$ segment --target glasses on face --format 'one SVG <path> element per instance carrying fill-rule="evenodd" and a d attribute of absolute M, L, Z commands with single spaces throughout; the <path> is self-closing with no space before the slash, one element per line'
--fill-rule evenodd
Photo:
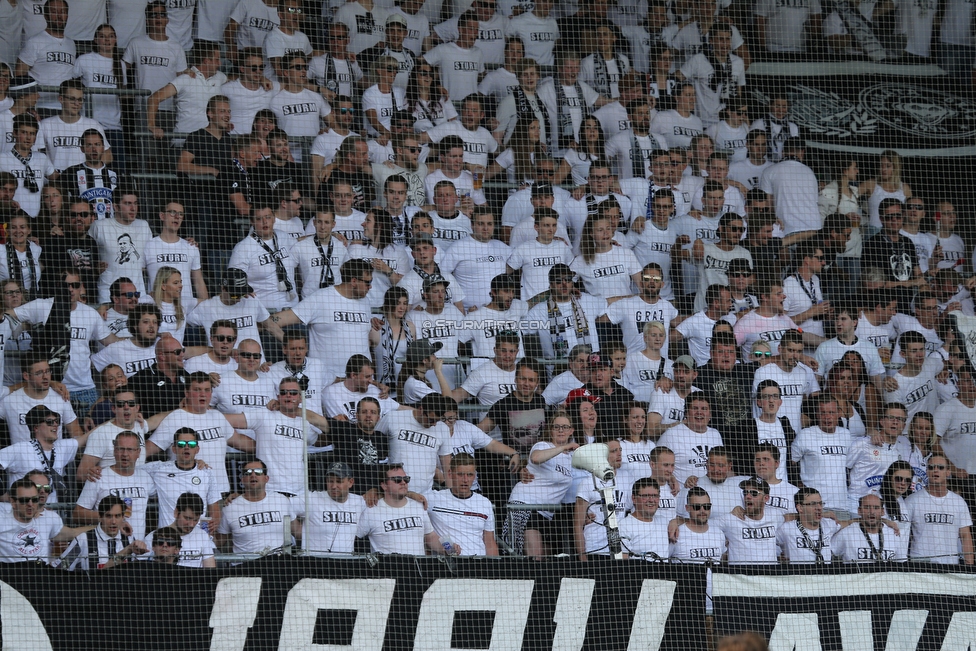
<path fill-rule="evenodd" d="M 394 483 L 399 484 L 408 484 L 411 479 L 409 476 L 396 476 L 392 477 L 388 477 L 387 480 Z"/>
<path fill-rule="evenodd" d="M 648 281 L 659 282 L 663 281 L 663 277 L 662 276 L 650 275 L 643 275 L 642 278 L 643 280 Z"/>
<path fill-rule="evenodd" d="M 306 71 L 308 70 L 308 66 L 303 64 L 294 64 L 287 67 L 291 70 L 299 70 Z"/>
<path fill-rule="evenodd" d="M 342 114 L 352 114 L 356 113 L 354 108 L 350 108 L 346 107 L 348 108 L 340 108 L 339 111 Z"/>
<path fill-rule="evenodd" d="M 743 489 L 742 491 L 743 495 L 751 497 L 757 497 L 761 495 L 761 491 L 754 489 Z"/>
<path fill-rule="evenodd" d="M 114 404 L 117 407 L 133 407 L 137 406 L 138 402 L 134 399 L 130 400 L 115 400 Z"/>
<path fill-rule="evenodd" d="M 170 209 L 172 210 L 166 210 L 164 213 L 173 217 L 178 217 L 182 218 L 185 217 L 185 212 L 181 211 L 178 211 L 174 209 Z"/>
<path fill-rule="evenodd" d="M 57 427 L 60 426 L 60 419 L 56 418 L 48 418 L 41 421 L 46 425 L 53 427 Z"/>
<path fill-rule="evenodd" d="M 6 296 L 13 296 L 20 295 L 22 294 L 22 290 L 18 289 L 14 290 L 7 290 L 2 293 Z"/>
<path fill-rule="evenodd" d="M 421 150 L 422 149 L 418 146 L 405 146 L 402 148 L 412 154 L 416 154 L 420 152 Z"/>
<path fill-rule="evenodd" d="M 198 441 L 193 440 L 189 441 L 181 440 L 175 442 L 175 446 L 180 449 L 187 448 L 193 449 L 198 447 L 199 444 Z"/>
<path fill-rule="evenodd" d="M 772 357 L 772 355 L 771 351 L 754 351 L 753 354 L 754 357 L 759 358 L 765 357 L 767 358 Z"/>
<path fill-rule="evenodd" d="M 287 13 L 294 14 L 299 14 L 299 15 L 303 14 L 303 10 L 301 8 L 295 7 L 289 7 L 286 9 Z"/>
<path fill-rule="evenodd" d="M 50 484 L 35 484 L 35 488 L 40 492 L 52 493 L 52 488 Z"/>
<path fill-rule="evenodd" d="M 692 510 L 696 511 L 705 510 L 709 510 L 713 507 L 711 503 L 703 503 L 701 504 L 688 504 L 687 507 Z"/>
<path fill-rule="evenodd" d="M 237 338 L 236 335 L 214 335 L 213 338 L 214 341 L 222 343 L 231 343 L 235 342 Z"/>
<path fill-rule="evenodd" d="M 135 291 L 128 292 L 122 292 L 117 295 L 121 298 L 133 299 L 137 299 L 141 297 L 141 292 Z"/>
<path fill-rule="evenodd" d="M 92 213 L 89 211 L 80 211 L 76 212 L 72 211 L 69 211 L 69 216 L 76 219 L 85 219 L 91 217 Z"/>
<path fill-rule="evenodd" d="M 171 354 L 175 356 L 179 356 L 184 354 L 185 352 L 185 348 L 179 348 L 171 351 L 165 351 L 169 354 Z"/>
<path fill-rule="evenodd" d="M 261 360 L 261 353 L 244 352 L 238 351 L 238 355 L 241 359 L 256 360 Z"/>
<path fill-rule="evenodd" d="M 808 502 L 801 504 L 801 506 L 812 507 L 820 507 L 824 506 L 822 501 L 817 501 L 819 502 Z"/>
<path fill-rule="evenodd" d="M 573 429 L 572 425 L 566 424 L 561 424 L 557 425 L 552 425 L 551 428 L 554 431 L 567 431 Z"/>
<path fill-rule="evenodd" d="M 177 541 L 164 539 L 154 539 L 153 546 L 159 546 L 178 547 L 181 545 Z"/>
<path fill-rule="evenodd" d="M 893 481 L 897 483 L 909 483 L 912 481 L 912 477 L 908 477 L 894 476 Z"/>
<path fill-rule="evenodd" d="M 538 176 L 551 178 L 554 174 L 554 170 L 546 168 L 537 168 L 536 175 Z"/>
<path fill-rule="evenodd" d="M 889 420 L 893 420 L 902 423 L 907 423 L 908 419 L 907 418 L 888 415 L 889 416 L 884 416 Z"/>
<path fill-rule="evenodd" d="M 262 468 L 249 468 L 242 471 L 243 476 L 262 476 L 266 474 L 266 470 Z"/>
<path fill-rule="evenodd" d="M 81 289 L 82 287 L 82 283 L 80 282 L 70 282 L 65 284 L 71 289 Z"/>
<path fill-rule="evenodd" d="M 297 396 L 301 394 L 301 391 L 292 389 L 293 390 L 279 390 L 279 394 L 281 395 L 288 396 Z"/>
<path fill-rule="evenodd" d="M 32 497 L 15 497 L 14 500 L 18 503 L 22 504 L 26 504 L 30 503 L 35 504 L 39 503 L 40 499 L 37 495 Z"/>

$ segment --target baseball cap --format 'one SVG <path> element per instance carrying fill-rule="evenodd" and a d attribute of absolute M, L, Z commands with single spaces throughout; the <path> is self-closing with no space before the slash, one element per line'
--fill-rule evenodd
<path fill-rule="evenodd" d="M 547 182 L 542 182 L 538 183 L 534 183 L 531 187 L 531 194 L 532 198 L 547 196 L 553 196 L 554 194 L 552 185 Z"/>
<path fill-rule="evenodd" d="M 516 289 L 518 285 L 512 276 L 506 273 L 507 274 L 499 274 L 492 278 L 490 285 L 490 289 L 494 291 L 506 289 Z"/>
<path fill-rule="evenodd" d="M 240 295 L 252 293 L 254 291 L 249 284 L 246 273 L 243 270 L 235 268 L 228 268 L 223 277 L 222 282 L 222 287 L 227 289 L 229 293 Z"/>
<path fill-rule="evenodd" d="M 15 98 L 38 92 L 37 87 L 39 82 L 27 75 L 15 77 L 11 80 L 9 90 L 10 95 Z"/>
<path fill-rule="evenodd" d="M 397 13 L 393 13 L 388 16 L 384 25 L 388 26 L 392 24 L 398 24 L 405 28 L 408 26 L 405 17 Z"/>
<path fill-rule="evenodd" d="M 418 339 L 410 342 L 407 347 L 405 355 L 407 362 L 414 363 L 428 358 L 443 348 L 443 342 L 431 342 L 427 339 Z"/>
<path fill-rule="evenodd" d="M 432 274 L 425 279 L 424 279 L 422 287 L 423 292 L 426 292 L 434 285 L 442 283 L 446 287 L 450 285 L 450 282 L 441 275 L 439 274 Z"/>
<path fill-rule="evenodd" d="M 734 258 L 729 262 L 728 273 L 729 275 L 741 272 L 752 273 L 751 267 L 747 259 L 743 258 Z"/>
<path fill-rule="evenodd" d="M 37 405 L 29 410 L 25 417 L 25 422 L 28 428 L 32 428 L 39 424 L 48 418 L 55 417 L 60 421 L 62 417 L 58 413 L 51 410 L 47 407 L 43 405 Z"/>
<path fill-rule="evenodd" d="M 326 473 L 326 476 L 332 475 L 340 479 L 352 478 L 354 476 L 350 467 L 345 462 L 336 462 L 330 465 Z"/>
<path fill-rule="evenodd" d="M 770 490 L 768 482 L 757 476 L 753 475 L 740 482 L 739 486 L 741 489 L 750 488 L 755 488 L 760 490 L 766 494 L 769 494 Z"/>
<path fill-rule="evenodd" d="M 555 282 L 557 279 L 568 278 L 575 280 L 576 274 L 569 266 L 563 263 L 557 263 L 551 267 L 548 275 L 549 279 L 549 282 Z"/>
<path fill-rule="evenodd" d="M 682 365 L 691 370 L 697 370 L 697 365 L 694 359 L 689 355 L 680 355 L 674 362 L 675 365 Z"/>

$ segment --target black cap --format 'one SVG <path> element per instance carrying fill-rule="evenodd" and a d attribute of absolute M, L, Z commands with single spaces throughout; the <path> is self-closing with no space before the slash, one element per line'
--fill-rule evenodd
<path fill-rule="evenodd" d="M 598 353 L 594 353 L 589 356 L 588 361 L 588 366 L 592 368 L 599 367 L 612 368 L 612 359 L 607 355 L 602 355 Z"/>
<path fill-rule="evenodd" d="M 405 355 L 407 362 L 415 363 L 428 358 L 443 348 L 443 342 L 431 342 L 427 339 L 418 339 L 410 342 L 407 347 Z"/>
<path fill-rule="evenodd" d="M 755 488 L 769 495 L 770 489 L 769 484 L 763 479 L 754 475 L 740 482 L 739 486 L 741 489 L 750 488 Z"/>
<path fill-rule="evenodd" d="M 507 274 L 499 274 L 492 278 L 490 285 L 490 290 L 494 291 L 507 289 L 514 290 L 518 288 L 518 283 L 516 283 L 512 275 Z"/>
<path fill-rule="evenodd" d="M 61 418 L 60 414 L 51 410 L 47 407 L 43 405 L 37 405 L 29 410 L 25 416 L 25 424 L 31 429 L 48 418 L 55 417 L 61 422 Z"/>
<path fill-rule="evenodd" d="M 10 83 L 9 92 L 11 96 L 15 98 L 39 92 L 37 89 L 38 83 L 36 80 L 29 76 L 24 75 L 13 78 Z"/>
<path fill-rule="evenodd" d="M 555 281 L 558 279 L 568 277 L 575 280 L 576 273 L 567 265 L 563 263 L 554 264 L 549 271 L 548 277 L 550 283 Z"/>
<path fill-rule="evenodd" d="M 354 476 L 350 467 L 345 462 L 336 462 L 330 465 L 326 473 L 326 476 L 332 475 L 340 479 L 352 478 Z"/>
<path fill-rule="evenodd" d="M 253 290 L 248 282 L 247 274 L 243 270 L 235 268 L 228 268 L 223 276 L 222 283 L 222 287 L 227 289 L 230 294 L 235 295 L 251 294 Z"/>
<path fill-rule="evenodd" d="M 439 274 L 432 274 L 423 280 L 422 291 L 427 292 L 433 285 L 440 284 L 444 284 L 446 287 L 450 285 L 449 281 Z"/>
<path fill-rule="evenodd" d="M 747 259 L 743 258 L 734 258 L 729 262 L 728 273 L 730 275 L 734 273 L 743 272 L 752 273 L 752 269 Z"/>
<path fill-rule="evenodd" d="M 538 183 L 534 183 L 531 187 L 531 196 L 534 198 L 546 196 L 553 196 L 554 194 L 552 185 L 547 182 L 542 182 Z"/>

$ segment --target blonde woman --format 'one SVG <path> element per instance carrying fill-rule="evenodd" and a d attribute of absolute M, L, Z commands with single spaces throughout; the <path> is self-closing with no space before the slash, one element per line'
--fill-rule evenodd
<path fill-rule="evenodd" d="M 186 325 L 184 309 L 182 301 L 183 282 L 181 272 L 171 267 L 161 267 L 157 273 L 153 286 L 151 295 L 154 302 L 161 311 L 162 319 L 159 330 L 160 334 L 168 332 L 178 341 L 182 342 Z"/>
<path fill-rule="evenodd" d="M 903 203 L 913 194 L 910 185 L 902 181 L 902 160 L 899 154 L 892 150 L 884 150 L 880 156 L 878 178 L 869 180 L 860 186 L 860 196 L 868 196 L 868 210 L 869 222 L 867 238 L 880 231 L 882 227 L 879 214 L 879 207 L 882 201 L 887 198 L 895 198 Z"/>

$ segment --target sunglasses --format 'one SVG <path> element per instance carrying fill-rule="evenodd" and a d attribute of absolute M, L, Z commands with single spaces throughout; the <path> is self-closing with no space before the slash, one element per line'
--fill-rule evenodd
<path fill-rule="evenodd" d="M 253 360 L 261 360 L 261 353 L 240 352 L 239 350 L 238 354 L 239 358 Z"/>
<path fill-rule="evenodd" d="M 155 539 L 153 542 L 153 546 L 159 546 L 180 547 L 181 543 L 173 540 L 159 539 Z"/>
<path fill-rule="evenodd" d="M 250 468 L 242 471 L 242 475 L 247 476 L 255 475 L 258 476 L 263 476 L 266 474 L 266 470 L 262 468 Z"/>
<path fill-rule="evenodd" d="M 199 445 L 199 441 L 186 441 L 180 440 L 182 441 L 176 441 L 174 444 L 176 447 L 181 449 L 185 448 L 196 449 Z"/>
<path fill-rule="evenodd" d="M 52 488 L 50 484 L 35 484 L 36 489 L 39 491 L 50 493 L 52 492 Z"/>
<path fill-rule="evenodd" d="M 92 216 L 92 213 L 89 211 L 70 211 L 68 215 L 74 218 L 81 219 L 87 218 Z"/>
<path fill-rule="evenodd" d="M 408 476 L 397 476 L 393 477 L 388 477 L 386 480 L 397 484 L 408 484 L 411 478 Z"/>
<path fill-rule="evenodd" d="M 292 396 L 297 396 L 301 394 L 301 390 L 279 390 L 279 395 Z"/>
<path fill-rule="evenodd" d="M 71 289 L 81 289 L 83 283 L 79 282 L 70 282 L 66 285 Z"/>
<path fill-rule="evenodd" d="M 35 504 L 39 503 L 40 499 L 37 495 L 32 497 L 17 497 L 13 498 L 17 503 L 24 504 L 32 503 Z"/>
<path fill-rule="evenodd" d="M 415 154 L 421 151 L 421 148 L 418 146 L 404 146 L 404 149 L 410 153 Z"/>
<path fill-rule="evenodd" d="M 355 113 L 355 109 L 353 108 L 340 108 L 339 111 L 342 114 L 353 114 Z"/>
<path fill-rule="evenodd" d="M 753 356 L 757 358 L 768 357 L 766 358 L 772 357 L 772 355 L 771 351 L 753 351 Z"/>
<path fill-rule="evenodd" d="M 231 343 L 236 341 L 237 337 L 230 335 L 214 335 L 212 339 L 217 342 L 224 343 Z"/>
<path fill-rule="evenodd" d="M 912 481 L 912 477 L 902 477 L 894 476 L 893 479 L 894 482 L 905 483 L 909 483 Z"/>
<path fill-rule="evenodd" d="M 303 14 L 303 9 L 296 7 L 289 7 L 286 9 L 287 13 L 296 14 Z"/>
<path fill-rule="evenodd" d="M 688 509 L 696 511 L 705 510 L 709 510 L 713 507 L 711 503 L 705 503 L 701 504 L 687 504 Z"/>
<path fill-rule="evenodd" d="M 663 281 L 663 277 L 661 276 L 655 276 L 645 275 L 641 278 L 646 281 L 652 281 L 659 282 Z"/>
<path fill-rule="evenodd" d="M 117 295 L 121 298 L 133 299 L 137 299 L 141 297 L 141 292 L 135 291 L 128 292 L 122 292 Z"/>
<path fill-rule="evenodd" d="M 742 491 L 743 495 L 751 497 L 757 497 L 762 494 L 759 490 L 753 489 L 743 489 Z"/>
<path fill-rule="evenodd" d="M 165 351 L 175 356 L 179 356 L 184 354 L 185 352 L 185 348 L 180 348 L 170 351 Z"/>
<path fill-rule="evenodd" d="M 60 425 L 61 422 L 60 419 L 54 418 L 47 418 L 42 421 L 43 425 L 44 424 L 55 427 Z"/>
<path fill-rule="evenodd" d="M 114 403 L 116 407 L 133 407 L 137 406 L 138 402 L 134 400 L 116 400 Z"/>
<path fill-rule="evenodd" d="M 308 70 L 308 66 L 307 65 L 295 64 L 296 65 L 291 65 L 287 67 L 291 70 L 302 70 L 306 71 Z"/>

